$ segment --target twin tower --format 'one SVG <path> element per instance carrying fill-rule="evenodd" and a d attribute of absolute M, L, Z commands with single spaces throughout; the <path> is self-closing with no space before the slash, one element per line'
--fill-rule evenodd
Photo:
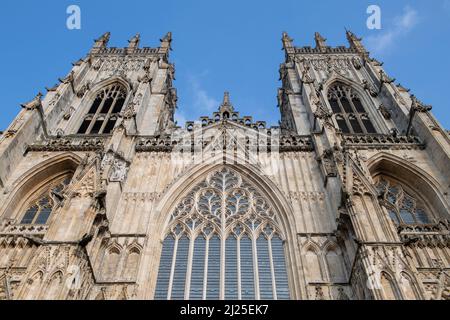
<path fill-rule="evenodd" d="M 227 93 L 217 111 L 181 128 L 173 119 L 178 96 L 173 84 L 175 69 L 169 59 L 172 37 L 170 32 L 162 38 L 159 48 L 140 48 L 140 35 L 133 36 L 126 48 L 108 47 L 109 32 L 96 40 L 88 55 L 73 64 L 72 70 L 44 95 L 40 94 L 27 103 L 0 138 L 0 299 L 327 299 L 448 299 L 450 292 L 450 215 L 450 137 L 430 112 L 431 108 L 389 77 L 380 62 L 370 56 L 357 36 L 347 30 L 348 46 L 330 47 L 319 33 L 315 34 L 316 47 L 296 47 L 286 32 L 281 36 L 286 59 L 280 66 L 281 87 L 278 91 L 280 118 L 279 127 L 267 127 L 266 122 L 240 115 Z"/>

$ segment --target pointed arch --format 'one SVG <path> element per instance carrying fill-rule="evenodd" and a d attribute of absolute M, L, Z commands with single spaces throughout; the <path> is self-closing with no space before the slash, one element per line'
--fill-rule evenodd
<path fill-rule="evenodd" d="M 140 258 L 141 256 L 141 250 L 142 250 L 140 246 L 136 244 L 132 244 L 127 250 L 127 254 L 125 262 L 125 267 L 123 271 L 123 276 L 127 279 L 131 279 L 129 280 L 135 279 L 138 270 Z"/>
<path fill-rule="evenodd" d="M 359 134 L 363 133 L 367 134 L 387 132 L 388 128 L 378 112 L 374 103 L 362 85 L 335 73 L 324 83 L 324 95 L 329 110 L 335 114 L 335 119 L 343 133 L 354 133 Z M 331 99 L 339 92 L 344 92 L 348 90 L 348 94 L 343 94 L 341 98 Z M 338 90 L 335 88 L 341 88 Z"/>
<path fill-rule="evenodd" d="M 34 273 L 31 277 L 26 280 L 24 288 L 24 292 L 23 299 L 26 300 L 33 300 L 37 299 L 42 287 L 44 275 L 43 271 L 39 270 Z"/>
<path fill-rule="evenodd" d="M 367 163 L 370 174 L 374 180 L 381 177 L 385 176 L 399 183 L 404 188 L 424 202 L 429 211 L 428 215 L 437 220 L 441 220 L 448 219 L 448 215 L 450 211 L 450 207 L 441 191 L 446 189 L 434 177 L 423 169 L 412 163 L 392 154 L 384 152 L 381 152 L 369 159 Z"/>
<path fill-rule="evenodd" d="M 324 272 L 323 261 L 320 248 L 317 244 L 309 240 L 304 246 L 303 251 L 305 259 L 305 267 L 304 265 L 306 275 L 308 282 L 320 282 L 324 281 Z"/>
<path fill-rule="evenodd" d="M 90 106 L 88 110 L 84 110 L 84 113 L 81 124 L 78 129 L 77 134 L 110 134 L 114 128 L 129 96 L 129 91 L 126 86 L 123 85 L 122 81 L 114 81 L 111 79 L 109 84 L 105 85 L 97 91 L 95 91 L 95 97 L 93 100 L 89 95 L 90 100 L 85 104 Z"/>
<path fill-rule="evenodd" d="M 50 276 L 46 282 L 45 288 L 42 293 L 42 299 L 47 300 L 59 300 L 60 298 L 60 294 L 63 287 L 63 273 L 61 270 L 57 270 Z"/>
<path fill-rule="evenodd" d="M 62 180 L 66 177 L 72 177 L 82 159 L 78 155 L 69 152 L 57 155 L 35 165 L 20 176 L 12 183 L 9 195 L 2 207 L 0 205 L 0 216 L 6 219 L 17 220 L 21 217 L 28 208 L 29 203 L 38 195 L 45 191 L 46 187 L 57 181 Z"/>
<path fill-rule="evenodd" d="M 120 245 L 116 244 L 112 244 L 105 249 L 105 253 L 103 257 L 101 271 L 102 269 L 102 278 L 107 280 L 110 279 L 114 279 L 118 269 L 121 255 L 122 253 L 122 249 Z"/>
<path fill-rule="evenodd" d="M 342 256 L 342 251 L 338 245 L 334 242 L 328 241 L 324 247 L 324 256 L 327 267 L 328 276 L 330 281 L 336 283 L 342 283 L 346 282 L 347 278 L 343 255 Z"/>
<path fill-rule="evenodd" d="M 274 228 L 275 233 L 270 237 L 262 236 L 263 233 L 261 228 L 255 228 L 256 232 L 261 232 L 258 242 L 255 246 L 260 246 L 261 253 L 273 251 L 286 257 L 287 270 L 292 271 L 298 270 L 295 266 L 297 266 L 295 254 L 291 251 L 296 249 L 291 247 L 296 244 L 295 237 L 294 224 L 288 221 L 293 221 L 292 213 L 292 209 L 276 186 L 274 186 L 272 181 L 267 181 L 265 177 L 250 166 L 245 167 L 233 164 L 224 164 L 209 165 L 201 164 L 187 173 L 168 189 L 161 199 L 157 208 L 155 217 L 159 225 L 165 226 L 164 230 L 161 234 L 161 241 L 164 242 L 168 228 L 171 224 L 173 216 L 172 214 L 189 194 L 193 192 L 192 185 L 195 185 L 194 192 L 198 191 L 197 186 L 206 190 L 211 190 L 209 187 L 204 185 L 205 181 L 208 185 L 209 177 L 222 170 L 227 170 L 235 174 L 242 179 L 240 183 L 245 184 L 255 190 L 250 192 L 256 192 L 261 195 L 261 199 L 265 199 L 275 213 L 278 220 L 277 224 L 271 224 Z M 247 229 L 243 227 L 239 234 L 234 233 L 232 237 L 229 233 L 227 244 L 233 247 L 239 243 L 242 232 Z M 283 275 L 276 272 L 277 268 L 286 267 L 284 263 L 279 264 L 272 262 L 271 268 L 268 272 L 280 277 L 280 283 L 285 281 L 287 286 L 287 279 L 282 279 Z M 292 296 L 297 296 L 296 287 L 297 281 L 291 278 L 297 277 L 293 272 L 289 276 L 293 288 L 290 291 Z M 176 232 L 177 235 L 181 235 L 186 234 L 186 224 L 177 224 L 181 229 L 178 231 L 169 229 L 171 233 Z M 171 241 L 176 241 L 170 245 L 167 244 L 167 250 L 179 250 L 177 242 L 178 237 L 174 236 Z M 213 219 L 209 223 L 216 232 L 220 223 Z M 277 297 L 277 293 L 275 289 L 276 283 L 269 283 L 274 294 L 270 293 L 270 297 Z M 263 242 L 263 237 L 274 240 L 268 247 Z M 282 290 L 279 299 L 289 293 Z M 219 236 L 219 248 L 221 242 L 226 240 Z M 256 256 L 255 255 L 253 267 L 257 266 Z M 166 245 L 164 245 L 162 259 L 165 255 Z M 236 206 L 230 208 L 226 206 L 227 210 L 235 210 Z M 237 193 L 232 195 L 236 197 L 242 196 Z M 258 288 L 255 287 L 255 294 L 258 294 Z M 163 294 L 160 287 L 156 290 Z M 236 244 L 228 244 L 228 242 L 236 242 Z M 234 298 L 238 298 L 239 294 L 235 294 Z M 212 207 L 207 210 L 217 210 Z M 214 196 L 210 200 L 214 202 Z M 230 201 L 242 201 L 234 199 Z M 261 206 L 265 202 L 261 200 Z M 180 244 L 184 247 L 184 241 Z M 227 232 L 232 229 L 226 228 Z M 209 237 L 204 238 L 207 242 Z M 162 265 L 167 262 L 161 261 Z M 239 223 L 234 224 L 236 228 Z M 248 191 L 241 191 L 244 194 Z M 268 260 L 271 256 L 266 256 Z M 221 294 L 226 295 L 231 292 Z M 224 242 L 221 246 L 225 246 Z"/>
<path fill-rule="evenodd" d="M 419 292 L 420 292 L 417 288 L 412 277 L 407 273 L 402 271 L 401 275 L 400 284 L 401 282 L 401 287 L 404 299 L 407 300 L 417 300 L 421 299 Z"/>
<path fill-rule="evenodd" d="M 380 275 L 380 281 L 383 299 L 386 300 L 399 300 L 400 298 L 397 287 L 396 288 L 394 277 L 393 277 L 386 271 L 382 271 Z"/>

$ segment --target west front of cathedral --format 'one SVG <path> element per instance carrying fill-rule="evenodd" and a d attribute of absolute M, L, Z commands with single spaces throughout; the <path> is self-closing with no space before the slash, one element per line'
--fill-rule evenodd
<path fill-rule="evenodd" d="M 268 127 L 265 122 L 239 113 L 239 106 L 233 105 L 233 96 L 226 92 L 216 112 L 180 127 L 174 120 L 178 92 L 173 86 L 175 69 L 169 58 L 172 40 L 171 32 L 164 36 L 158 48 L 141 47 L 139 35 L 133 36 L 125 48 L 108 47 L 109 32 L 97 39 L 86 57 L 74 63 L 72 70 L 53 87 L 23 105 L 21 111 L 0 137 L 0 300 L 50 299 L 75 300 L 159 299 L 330 300 L 439 300 L 450 298 L 450 135 L 431 114 L 431 108 L 389 76 L 378 61 L 369 55 L 357 36 L 347 30 L 348 46 L 330 47 L 319 33 L 315 34 L 316 47 L 296 47 L 286 33 L 281 36 L 286 59 L 279 67 L 281 87 L 278 91 L 279 125 Z"/>

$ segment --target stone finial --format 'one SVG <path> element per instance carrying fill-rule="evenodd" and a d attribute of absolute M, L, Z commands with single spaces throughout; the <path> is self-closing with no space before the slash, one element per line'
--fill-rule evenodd
<path fill-rule="evenodd" d="M 21 104 L 21 107 L 28 110 L 34 110 L 40 107 L 41 105 L 41 99 L 43 95 L 40 91 L 32 100 L 24 104 Z"/>
<path fill-rule="evenodd" d="M 229 92 L 225 91 L 224 94 L 223 101 L 218 111 L 222 113 L 227 111 L 229 112 L 233 112 L 234 109 L 232 105 L 230 100 L 230 96 Z"/>
<path fill-rule="evenodd" d="M 140 38 L 140 34 L 138 33 L 134 36 L 129 40 L 128 39 L 129 44 L 128 48 L 130 49 L 134 49 L 138 47 L 139 46 Z"/>
<path fill-rule="evenodd" d="M 367 52 L 365 48 L 362 43 L 362 38 L 357 37 L 354 33 L 349 30 L 346 29 L 346 36 L 351 48 L 355 50 L 359 53 L 363 54 L 367 54 Z"/>
<path fill-rule="evenodd" d="M 110 37 L 110 32 L 107 32 L 97 39 L 94 40 L 94 44 L 92 50 L 95 51 L 100 50 L 98 49 L 104 48 L 106 47 L 109 41 Z"/>
<path fill-rule="evenodd" d="M 327 47 L 326 42 L 327 39 L 326 39 L 319 34 L 321 33 L 315 32 L 315 38 L 316 46 L 319 50 L 324 51 L 325 51 Z"/>
<path fill-rule="evenodd" d="M 294 39 L 290 38 L 288 34 L 286 33 L 288 32 L 283 32 L 282 34 L 282 38 L 283 46 L 285 49 L 288 48 L 292 48 L 293 46 L 292 42 L 293 40 Z"/>
<path fill-rule="evenodd" d="M 225 91 L 227 92 L 224 92 L 223 102 L 222 105 L 226 105 L 229 106 L 231 105 L 230 101 L 230 97 L 229 92 Z"/>
<path fill-rule="evenodd" d="M 165 48 L 169 49 L 171 48 L 172 36 L 172 32 L 168 32 L 162 39 L 160 39 L 161 44 L 161 48 Z"/>

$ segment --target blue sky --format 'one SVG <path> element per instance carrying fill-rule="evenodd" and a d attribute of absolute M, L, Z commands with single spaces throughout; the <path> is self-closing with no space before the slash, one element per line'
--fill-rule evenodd
<path fill-rule="evenodd" d="M 172 31 L 174 39 L 171 59 L 176 65 L 176 86 L 179 97 L 177 115 L 178 121 L 195 120 L 202 115 L 210 115 L 218 106 L 225 90 L 230 91 L 233 104 L 242 114 L 276 125 L 279 119 L 276 97 L 277 89 L 280 85 L 278 69 L 284 58 L 280 41 L 282 31 L 287 31 L 297 46 L 314 45 L 313 36 L 316 30 L 327 38 L 330 45 L 347 45 L 344 26 L 361 36 L 376 58 L 384 62 L 387 72 L 424 102 L 433 105 L 435 115 L 444 126 L 450 129 L 449 99 L 448 99 L 450 64 L 448 57 L 450 50 L 450 0 L 416 1 L 347 0 L 343 1 L 324 0 L 306 1 L 292 0 L 280 1 L 192 0 L 140 1 L 136 0 L 118 1 L 15 0 L 0 2 L 0 25 L 3 46 L 0 51 L 0 83 L 2 98 L 0 117 L 0 130 L 4 130 L 20 109 L 19 105 L 33 98 L 37 92 L 53 85 L 70 70 L 71 63 L 86 55 L 94 39 L 106 31 L 112 32 L 110 46 L 127 46 L 127 40 L 137 32 L 141 33 L 141 46 L 159 46 L 159 39 L 168 31 Z M 370 30 L 366 27 L 367 7 L 371 4 L 379 5 L 382 11 L 382 30 Z M 81 30 L 67 30 L 66 25 L 66 9 L 71 3 L 81 7 Z"/>

